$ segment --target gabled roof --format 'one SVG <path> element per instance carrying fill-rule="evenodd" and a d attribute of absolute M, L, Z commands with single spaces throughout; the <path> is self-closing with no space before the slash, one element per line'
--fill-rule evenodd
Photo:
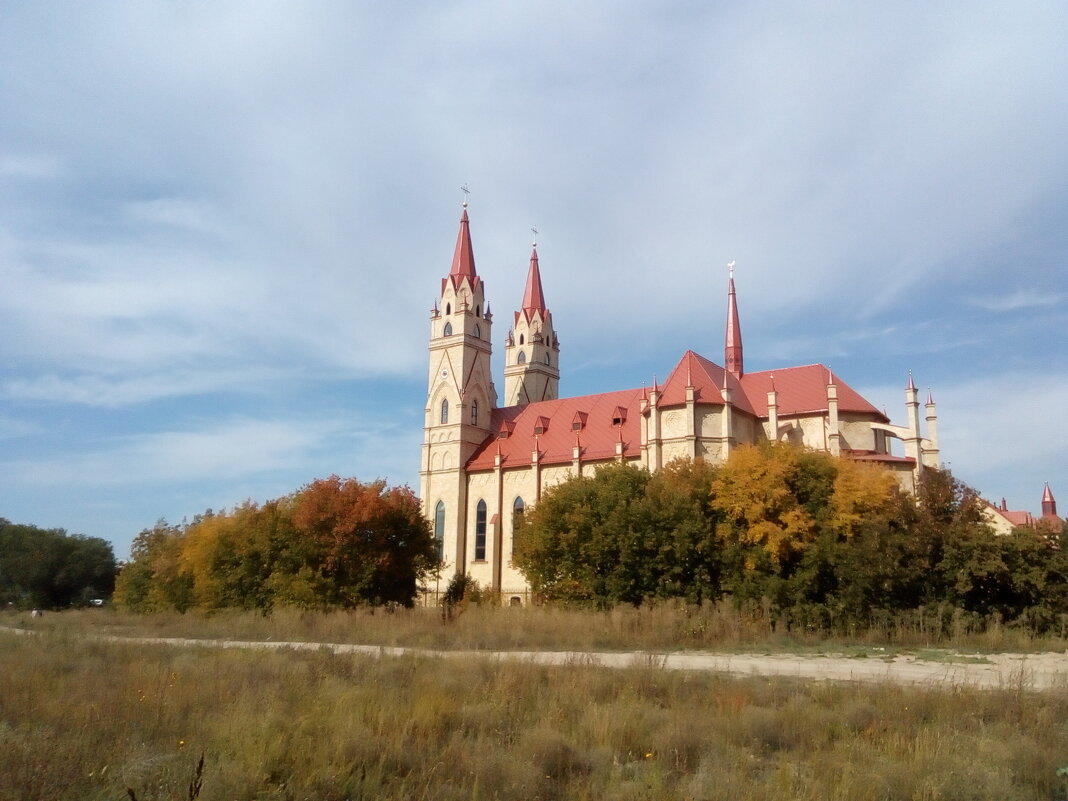
<path fill-rule="evenodd" d="M 821 363 L 746 374 L 741 378 L 741 385 L 758 417 L 768 417 L 767 394 L 775 384 L 778 416 L 785 417 L 828 410 L 827 385 L 832 382 L 837 388 L 838 407 L 839 413 L 848 412 L 875 415 L 881 422 L 890 422 L 886 416 L 825 366 Z"/>
<path fill-rule="evenodd" d="M 607 460 L 617 457 L 616 445 L 622 439 L 624 457 L 634 458 L 640 455 L 641 422 L 640 405 L 644 389 L 633 389 L 572 398 L 543 401 L 493 410 L 490 427 L 494 433 L 483 442 L 468 461 L 466 468 L 470 470 L 488 470 L 494 467 L 498 445 L 504 467 L 514 467 L 531 464 L 533 449 L 537 448 L 541 465 L 573 462 L 573 448 L 578 440 L 582 461 Z M 612 420 L 620 406 L 628 412 L 622 425 L 613 425 Z M 573 430 L 573 420 L 585 413 L 585 426 L 579 431 Z M 549 422 L 543 434 L 536 436 L 534 430 L 543 417 Z M 500 440 L 497 434 L 503 426 L 512 428 L 509 437 Z"/>
<path fill-rule="evenodd" d="M 687 384 L 693 384 L 696 402 L 717 405 L 725 404 L 722 392 L 724 385 L 731 390 L 731 399 L 735 409 L 759 418 L 768 418 L 767 393 L 774 387 L 777 393 L 777 413 L 781 417 L 827 412 L 827 386 L 830 381 L 837 385 L 838 411 L 872 415 L 882 422 L 888 422 L 888 418 L 824 365 L 817 364 L 744 374 L 739 378 L 729 371 L 692 351 L 687 351 L 664 384 L 659 401 L 660 408 L 685 405 Z"/>
<path fill-rule="evenodd" d="M 658 406 L 665 407 L 684 405 L 686 401 L 686 387 L 692 385 L 695 390 L 695 401 L 699 403 L 724 405 L 722 390 L 725 384 L 732 392 L 732 401 L 736 408 L 751 415 L 757 416 L 749 399 L 744 392 L 737 376 L 691 350 L 687 350 L 662 387 Z"/>

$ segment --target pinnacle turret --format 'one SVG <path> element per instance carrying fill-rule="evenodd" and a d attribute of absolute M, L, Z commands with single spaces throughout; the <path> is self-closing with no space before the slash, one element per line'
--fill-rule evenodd
<path fill-rule="evenodd" d="M 544 318 L 546 310 L 538 260 L 536 245 L 532 251 L 521 309 L 529 318 L 534 311 L 541 311 Z"/>
<path fill-rule="evenodd" d="M 739 378 L 744 374 L 742 340 L 737 305 L 733 271 L 734 262 L 732 260 L 728 266 L 730 270 L 727 317 L 724 358 L 726 369 Z"/>

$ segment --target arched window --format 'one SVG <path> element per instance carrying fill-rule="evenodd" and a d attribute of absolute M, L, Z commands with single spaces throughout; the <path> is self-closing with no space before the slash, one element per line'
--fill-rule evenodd
<path fill-rule="evenodd" d="M 473 400 L 471 408 L 471 425 L 478 425 L 478 405 L 477 400 Z"/>
<path fill-rule="evenodd" d="M 517 364 L 525 364 L 527 360 L 525 352 L 521 351 L 517 358 Z"/>
<path fill-rule="evenodd" d="M 441 424 L 448 424 L 448 416 L 449 406 L 448 399 L 443 399 L 441 403 L 440 410 L 440 418 L 439 420 Z"/>
<path fill-rule="evenodd" d="M 512 526 L 512 549 L 514 554 L 515 535 L 522 524 L 525 507 L 525 503 L 522 498 L 517 496 L 513 503 Z"/>
<path fill-rule="evenodd" d="M 474 561 L 485 561 L 486 556 L 487 505 L 484 500 L 480 500 L 477 505 L 476 510 L 475 544 Z"/>
<path fill-rule="evenodd" d="M 453 334 L 453 328 L 451 322 L 447 322 L 444 327 L 443 332 L 443 336 L 449 336 Z"/>
<path fill-rule="evenodd" d="M 436 506 L 435 512 L 434 535 L 437 547 L 437 554 L 439 562 L 443 560 L 444 544 L 445 511 L 445 505 L 443 501 L 439 501 Z"/>
<path fill-rule="evenodd" d="M 476 305 L 475 312 L 475 316 L 477 317 L 481 317 L 480 305 Z"/>
<path fill-rule="evenodd" d="M 545 362 L 547 365 L 551 365 L 550 355 L 547 353 L 544 358 Z"/>
<path fill-rule="evenodd" d="M 519 344 L 521 345 L 525 344 L 525 338 L 523 334 L 520 334 L 519 340 Z"/>
<path fill-rule="evenodd" d="M 481 332 L 480 327 L 477 323 L 474 328 L 474 334 L 476 338 L 481 338 Z"/>
<path fill-rule="evenodd" d="M 445 314 L 447 315 L 451 315 L 451 303 L 447 303 L 449 304 L 446 304 Z"/>

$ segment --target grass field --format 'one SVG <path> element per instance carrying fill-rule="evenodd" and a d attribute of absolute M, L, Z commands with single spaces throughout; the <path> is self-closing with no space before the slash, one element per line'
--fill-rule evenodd
<path fill-rule="evenodd" d="M 738 610 L 728 603 L 692 607 L 670 604 L 642 608 L 620 607 L 604 612 L 551 607 L 509 608 L 489 603 L 467 607 L 445 626 L 438 609 L 359 610 L 317 613 L 281 609 L 269 616 L 243 611 L 145 615 L 123 614 L 109 608 L 49 614 L 32 622 L 27 613 L 0 612 L 0 625 L 26 625 L 44 631 L 144 636 L 351 643 L 463 650 L 643 650 L 656 651 L 698 649 L 726 651 L 844 651 L 875 646 L 897 650 L 944 648 L 976 652 L 1007 652 L 1066 651 L 1068 637 L 1034 636 L 1026 630 L 986 621 L 981 624 L 954 609 L 939 607 L 896 615 L 893 619 L 843 634 L 812 629 L 788 631 L 759 604 Z"/>
<path fill-rule="evenodd" d="M 63 613 L 32 621 L 39 637 L 0 634 L 0 792 L 3 799 L 129 799 L 128 787 L 137 799 L 205 799 L 665 799 L 1065 799 L 1059 768 L 1068 764 L 1068 691 L 1035 693 L 1024 682 L 992 691 L 751 679 L 660 671 L 651 665 L 613 671 L 580 664 L 559 668 L 481 661 L 406 657 L 383 659 L 312 652 L 240 652 L 93 641 L 81 636 L 89 629 L 185 636 L 184 625 L 214 636 L 362 641 L 391 632 L 397 644 L 441 645 L 421 639 L 436 631 L 418 615 L 237 616 L 135 619 L 136 625 L 119 615 Z M 436 636 L 499 648 L 504 640 L 527 647 L 553 627 L 521 610 L 471 611 Z M 626 613 L 555 622 L 569 647 L 643 646 L 655 638 L 655 609 L 643 616 Z M 508 627 L 511 632 L 476 632 L 491 623 Z"/>

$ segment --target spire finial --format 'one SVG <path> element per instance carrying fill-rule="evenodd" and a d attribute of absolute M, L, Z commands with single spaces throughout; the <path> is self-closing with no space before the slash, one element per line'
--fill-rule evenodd
<path fill-rule="evenodd" d="M 537 240 L 538 230 L 536 225 L 531 227 L 531 231 L 533 235 L 533 240 L 532 245 L 535 249 L 537 246 Z"/>
<path fill-rule="evenodd" d="M 915 390 L 916 388 L 913 377 L 912 371 L 910 368 L 909 373 L 907 389 L 910 390 Z"/>
<path fill-rule="evenodd" d="M 729 272 L 729 277 L 733 279 L 734 266 L 737 261 L 733 260 L 727 264 Z"/>
<path fill-rule="evenodd" d="M 468 206 L 468 197 L 470 193 L 470 190 L 466 182 L 460 188 L 460 189 L 464 195 L 464 199 L 462 203 L 462 206 L 465 210 Z"/>

